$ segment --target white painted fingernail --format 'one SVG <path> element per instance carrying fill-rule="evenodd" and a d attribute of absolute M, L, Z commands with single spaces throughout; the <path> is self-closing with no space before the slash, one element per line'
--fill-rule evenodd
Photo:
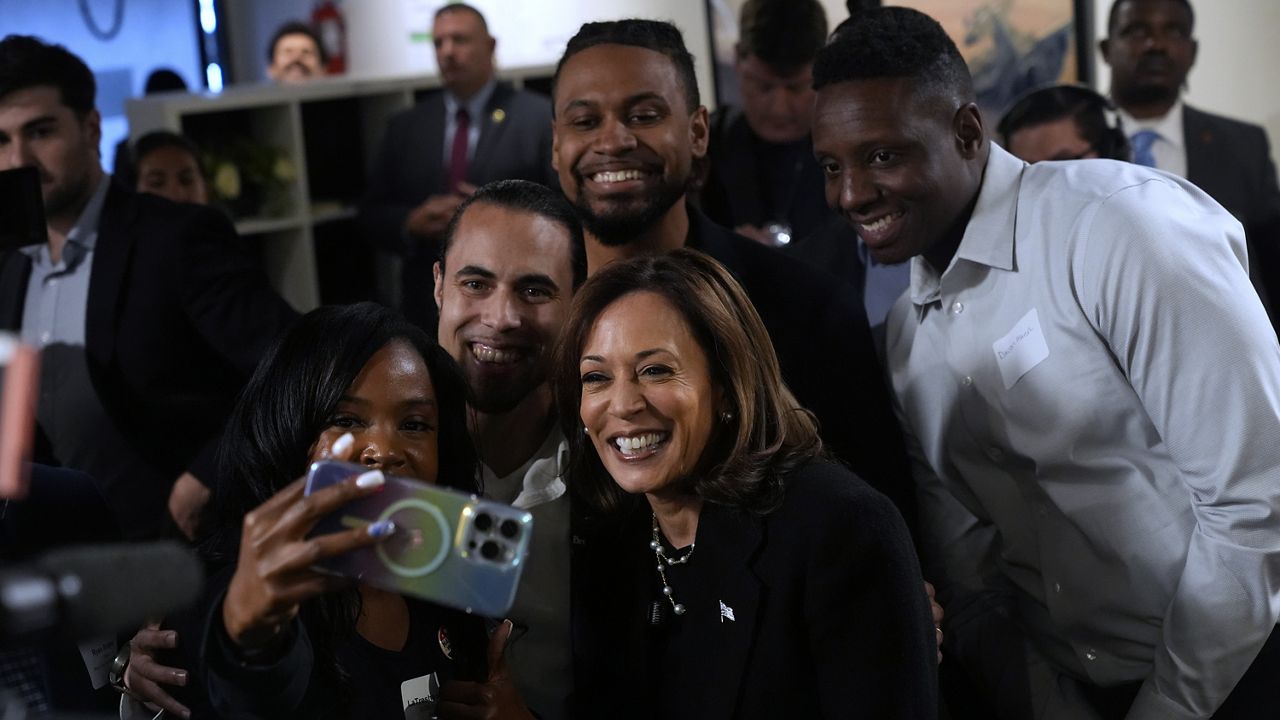
<path fill-rule="evenodd" d="M 367 525 L 367 533 L 372 537 L 381 539 L 393 535 L 397 528 L 393 520 L 388 519 Z"/>
<path fill-rule="evenodd" d="M 354 437 L 349 431 L 338 438 L 332 445 L 330 451 L 331 457 L 345 460 L 354 442 Z"/>
<path fill-rule="evenodd" d="M 385 477 L 381 471 L 374 469 L 366 472 L 358 476 L 355 482 L 356 486 L 363 489 L 375 488 L 382 486 L 385 482 Z"/>

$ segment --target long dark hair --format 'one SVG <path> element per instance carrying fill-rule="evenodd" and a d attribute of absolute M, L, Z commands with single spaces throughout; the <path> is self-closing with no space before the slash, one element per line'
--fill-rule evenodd
<path fill-rule="evenodd" d="M 728 419 L 718 423 L 690 478 L 692 490 L 704 500 L 761 514 L 772 511 L 782 500 L 784 476 L 794 467 L 823 453 L 813 414 L 802 408 L 784 383 L 770 337 L 744 290 L 726 269 L 711 257 L 693 250 L 683 249 L 664 255 L 640 257 L 608 265 L 589 278 L 576 295 L 557 349 L 552 371 L 560 422 L 570 446 L 569 476 L 575 493 L 600 512 L 613 512 L 631 503 L 608 474 L 591 442 L 584 434 L 579 412 L 582 390 L 578 365 L 585 342 L 599 316 L 618 299 L 635 292 L 654 292 L 677 308 L 707 358 L 713 384 L 721 389 L 730 405 Z"/>
<path fill-rule="evenodd" d="M 466 388 L 460 372 L 450 356 L 418 328 L 380 304 L 362 303 L 353 305 L 323 307 L 303 315 L 269 348 L 241 395 L 227 425 L 220 448 L 221 474 L 213 494 L 210 535 L 201 547 L 214 567 L 236 562 L 244 515 L 305 473 L 310 449 L 327 425 L 341 398 L 373 355 L 393 341 L 406 341 L 421 354 L 430 373 L 439 410 L 439 484 L 477 493 L 477 460 L 466 425 Z M 314 682 L 345 683 L 346 675 L 336 659 L 335 642 L 353 632 L 360 608 L 358 592 L 350 590 L 305 602 L 300 612 L 315 654 Z"/>

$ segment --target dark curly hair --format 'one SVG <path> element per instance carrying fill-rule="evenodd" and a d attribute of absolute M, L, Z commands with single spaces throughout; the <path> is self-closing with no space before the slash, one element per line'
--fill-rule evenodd
<path fill-rule="evenodd" d="M 575 493 L 596 510 L 607 514 L 628 505 L 627 495 L 611 480 L 590 440 L 584 434 L 579 411 L 582 389 L 578 366 L 585 342 L 599 316 L 618 299 L 635 292 L 653 292 L 665 298 L 681 314 L 707 358 L 713 384 L 722 390 L 729 404 L 730 420 L 718 423 L 689 478 L 693 491 L 705 500 L 763 515 L 781 504 L 784 478 L 791 469 L 823 453 L 813 414 L 802 408 L 783 381 L 770 336 L 742 287 L 721 264 L 698 250 L 681 249 L 668 254 L 639 257 L 610 264 L 590 277 L 577 293 L 555 353 L 553 381 L 561 425 L 570 447 L 569 473 Z"/>
<path fill-rule="evenodd" d="M 813 70 L 814 88 L 819 90 L 829 85 L 850 81 L 889 78 L 910 78 L 939 93 L 963 103 L 974 101 L 973 80 L 965 62 L 954 43 L 936 20 L 921 12 L 903 7 L 869 8 L 853 15 L 837 27 L 827 45 L 819 53 Z"/>
<path fill-rule="evenodd" d="M 299 318 L 267 351 L 241 395 L 225 429 L 220 448 L 221 471 L 211 501 L 211 534 L 201 543 L 201 551 L 214 570 L 236 561 L 244 516 L 303 474 L 309 462 L 309 451 L 330 420 L 340 400 L 373 355 L 393 341 L 406 341 L 422 355 L 431 378 L 439 413 L 438 439 L 439 465 L 438 484 L 477 493 L 477 459 L 466 425 L 466 388 L 460 372 L 450 356 L 427 335 L 393 311 L 373 302 L 318 308 Z M 314 682 L 345 684 L 348 676 L 336 658 L 336 643 L 354 631 L 360 608 L 358 592 L 353 589 L 321 596 L 304 603 L 299 612 L 315 652 Z"/>
<path fill-rule="evenodd" d="M 669 58 L 675 66 L 683 86 L 688 111 L 692 112 L 701 105 L 693 57 L 688 51 L 680 31 L 673 23 L 641 19 L 625 19 L 614 21 L 585 23 L 568 42 L 564 54 L 557 64 L 552 83 L 552 97 L 554 101 L 561 72 L 568 60 L 578 53 L 600 45 L 619 45 L 643 48 L 657 52 Z"/>
<path fill-rule="evenodd" d="M 88 66 L 78 57 L 60 45 L 46 43 L 36 37 L 23 35 L 9 35 L 0 41 L 0 100 L 20 90 L 43 86 L 57 87 L 62 103 L 82 119 L 95 108 L 96 81 Z"/>
<path fill-rule="evenodd" d="M 812 63 L 826 41 L 828 26 L 825 10 L 816 0 L 746 0 L 739 14 L 739 41 L 735 50 L 740 58 L 754 56 L 780 74 L 789 75 Z"/>
<path fill-rule="evenodd" d="M 1114 0 L 1109 10 L 1108 19 L 1108 36 L 1114 35 L 1117 30 L 1116 23 L 1120 6 L 1132 0 Z M 1189 0 L 1169 0 L 1169 2 L 1182 6 L 1188 15 L 1190 29 L 1194 29 L 1195 17 L 1195 12 Z"/>

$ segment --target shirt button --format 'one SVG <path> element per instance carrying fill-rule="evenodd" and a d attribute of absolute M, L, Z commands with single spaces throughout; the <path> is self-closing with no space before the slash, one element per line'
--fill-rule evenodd
<path fill-rule="evenodd" d="M 965 387 L 969 387 L 973 385 L 973 380 L 971 376 L 965 376 L 962 381 L 962 385 Z"/>
<path fill-rule="evenodd" d="M 1037 507 L 1037 512 L 1038 516 L 1042 518 L 1047 516 L 1048 511 L 1045 505 L 1042 504 Z"/>
<path fill-rule="evenodd" d="M 1061 584 L 1056 582 L 1055 582 L 1053 588 L 1054 586 L 1054 592 L 1057 593 L 1061 593 Z"/>
<path fill-rule="evenodd" d="M 1094 661 L 1098 658 L 1097 653 L 1094 649 L 1090 648 L 1085 652 L 1085 656 L 1086 660 L 1090 661 Z"/>
<path fill-rule="evenodd" d="M 58 284 L 58 278 L 54 278 L 49 280 L 49 286 L 56 287 Z"/>
<path fill-rule="evenodd" d="M 990 459 L 995 462 L 1000 462 L 1005 458 L 1003 453 L 998 447 L 991 447 L 987 449 L 987 454 Z"/>
<path fill-rule="evenodd" d="M 962 313 L 964 309 L 964 306 L 962 302 L 957 301 L 951 306 L 951 310 L 953 314 L 958 315 Z"/>
<path fill-rule="evenodd" d="M 46 344 L 50 341 L 51 337 L 51 333 L 49 331 L 45 331 L 41 333 L 40 338 L 42 344 Z"/>

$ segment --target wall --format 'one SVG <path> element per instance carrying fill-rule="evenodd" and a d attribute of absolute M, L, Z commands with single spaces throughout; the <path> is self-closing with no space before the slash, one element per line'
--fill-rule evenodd
<path fill-rule="evenodd" d="M 1275 0 L 1190 0 L 1196 14 L 1195 35 L 1199 42 L 1198 59 L 1188 78 L 1187 102 L 1208 111 L 1263 125 L 1269 134 L 1273 159 L 1280 164 L 1280 93 L 1276 92 L 1275 76 L 1265 69 L 1280 66 L 1280 43 L 1276 42 L 1280 21 L 1280 3 Z M 1098 1 L 1094 15 L 1096 38 L 1105 37 L 1109 2 Z M 1110 82 L 1109 69 L 1097 54 L 1097 87 L 1105 92 Z"/>
<path fill-rule="evenodd" d="M 702 0 L 469 0 L 486 15 L 492 34 L 498 39 L 497 60 L 499 66 L 509 68 L 554 64 L 562 53 L 565 44 L 583 22 L 634 16 L 670 20 L 680 27 L 697 62 L 698 78 L 703 94 L 709 94 L 711 72 L 709 42 Z M 346 17 L 348 37 L 348 75 L 364 77 L 435 73 L 434 55 L 428 34 L 435 10 L 443 4 L 440 0 L 346 0 L 339 3 Z M 265 47 L 276 27 L 290 19 L 308 19 L 315 0 L 274 0 L 267 2 L 248 0 L 224 0 L 224 12 L 229 18 L 232 61 L 238 82 L 259 82 L 265 79 Z"/>
<path fill-rule="evenodd" d="M 85 61 L 96 75 L 99 87 L 98 104 L 103 116 L 103 164 L 110 170 L 116 143 L 127 134 L 127 123 L 124 117 L 124 100 L 131 95 L 141 95 L 148 74 L 156 68 L 169 67 L 181 75 L 190 87 L 204 87 L 200 65 L 194 2 L 183 0 L 88 0 L 87 5 L 98 27 L 104 29 L 110 27 L 117 2 L 124 5 L 123 21 L 118 34 L 109 41 L 100 40 L 92 34 L 80 13 L 78 0 L 0 0 L 0 34 L 34 34 L 47 41 L 62 44 Z"/>

